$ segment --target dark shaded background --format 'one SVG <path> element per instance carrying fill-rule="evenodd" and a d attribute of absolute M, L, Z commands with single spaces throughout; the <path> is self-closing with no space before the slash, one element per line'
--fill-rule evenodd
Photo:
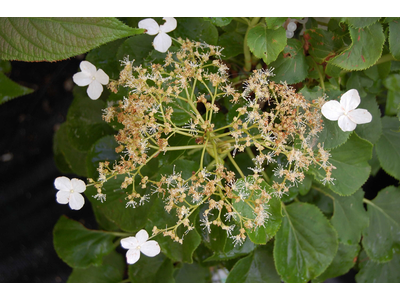
<path fill-rule="evenodd" d="M 72 75 L 78 71 L 80 59 L 74 58 L 54 63 L 44 62 L 33 63 L 21 62 L 12 62 L 12 72 L 8 74 L 11 79 L 20 84 L 35 90 L 32 94 L 13 99 L 0 106 L 0 253 L 0 282 L 65 282 L 72 269 L 57 257 L 52 242 L 52 230 L 59 217 L 64 214 L 71 218 L 78 220 L 88 226 L 90 222 L 95 223 L 90 205 L 86 205 L 79 211 L 71 211 L 68 205 L 60 205 L 55 200 L 56 189 L 53 184 L 55 178 L 61 175 L 54 164 L 52 149 L 53 136 L 59 125 L 65 121 L 68 108 L 72 101 Z"/>
<path fill-rule="evenodd" d="M 41 63 L 12 62 L 12 72 L 8 75 L 15 82 L 35 90 L 32 94 L 11 100 L 0 106 L 0 251 L 0 282 L 18 282 L 23 283 L 34 282 L 66 282 L 71 271 L 70 267 L 57 257 L 52 242 L 52 230 L 59 217 L 64 214 L 90 228 L 97 228 L 90 205 L 86 205 L 79 211 L 71 211 L 68 205 L 60 205 L 55 200 L 54 179 L 62 174 L 58 171 L 53 160 L 52 147 L 53 136 L 59 125 L 65 121 L 68 108 L 72 101 L 73 74 L 77 72 L 82 56 L 54 63 L 40 62 Z M 364 187 L 367 199 L 373 199 L 381 188 L 397 182 L 380 170 L 375 178 L 371 178 Z M 329 281 L 332 282 L 354 282 L 355 271 L 351 270 L 347 275 Z M 77 177 L 72 174 L 68 177 Z"/>

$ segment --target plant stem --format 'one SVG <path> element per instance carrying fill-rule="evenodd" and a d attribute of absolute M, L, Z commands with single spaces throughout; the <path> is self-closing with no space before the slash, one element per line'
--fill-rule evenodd
<path fill-rule="evenodd" d="M 236 169 L 242 178 L 245 178 L 245 176 L 242 171 L 233 158 L 231 154 L 231 153 L 228 152 L 228 157 L 233 165 Z"/>
<path fill-rule="evenodd" d="M 244 70 L 246 71 L 250 71 L 252 66 L 252 58 L 250 50 L 247 44 L 247 40 L 248 32 L 259 22 L 260 18 L 261 17 L 254 17 L 256 18 L 252 18 L 248 27 L 246 33 L 244 37 L 244 42 L 243 46 L 245 61 Z"/>

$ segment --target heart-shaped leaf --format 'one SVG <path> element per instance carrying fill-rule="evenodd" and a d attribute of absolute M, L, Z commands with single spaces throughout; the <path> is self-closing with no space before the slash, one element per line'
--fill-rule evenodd
<path fill-rule="evenodd" d="M 363 232 L 363 237 L 362 244 L 369 257 L 376 262 L 387 262 L 393 258 L 393 250 L 400 247 L 400 208 L 399 204 L 400 194 L 400 189 L 393 186 L 389 186 L 379 192 L 376 198 L 372 201 L 367 201 L 367 210 L 369 218 L 369 225 Z"/>
<path fill-rule="evenodd" d="M 310 204 L 296 202 L 283 208 L 285 214 L 282 221 L 282 225 L 275 238 L 274 254 L 275 264 L 278 272 L 285 282 L 306 282 L 318 276 L 330 265 L 336 254 L 338 246 L 337 235 L 335 231 L 328 221 L 317 207 Z"/>
<path fill-rule="evenodd" d="M 227 279 L 226 283 L 263 283 L 261 282 L 270 283 L 280 283 L 281 279 L 277 273 L 275 268 L 272 251 L 272 247 L 268 245 L 258 247 L 254 252 L 244 258 L 240 259 L 234 266 L 230 272 Z"/>
<path fill-rule="evenodd" d="M 53 236 L 54 247 L 59 257 L 71 267 L 84 268 L 94 265 L 98 266 L 102 264 L 103 257 L 108 254 L 114 249 L 113 240 L 115 236 L 103 231 L 90 230 L 86 228 L 80 223 L 62 215 L 54 227 Z"/>

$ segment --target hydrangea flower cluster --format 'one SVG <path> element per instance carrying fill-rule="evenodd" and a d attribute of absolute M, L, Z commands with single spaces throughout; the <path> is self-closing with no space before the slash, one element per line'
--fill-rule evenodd
<path fill-rule="evenodd" d="M 220 60 L 221 48 L 210 45 L 179 39 L 182 48 L 176 53 L 167 53 L 164 65 L 154 64 L 149 67 L 135 66 L 127 57 L 122 63 L 124 67 L 118 80 L 110 82 L 109 87 L 115 94 L 121 86 L 130 89 L 129 95 L 105 109 L 103 117 L 106 122 L 116 121 L 122 125 L 115 139 L 119 145 L 116 150 L 120 155 L 120 159 L 112 165 L 108 161 L 99 165 L 99 179 L 93 182 L 98 191 L 97 199 L 104 199 L 103 185 L 117 176 L 125 176 L 120 188 L 126 191 L 125 208 L 132 209 L 152 201 L 155 195 L 163 200 L 165 212 L 175 217 L 175 224 L 165 224 L 165 228 L 153 227 L 153 235 L 163 234 L 182 244 L 184 236 L 194 228 L 192 215 L 201 210 L 200 223 L 206 232 L 211 232 L 213 225 L 222 228 L 237 246 L 246 240 L 246 231 L 267 226 L 269 217 L 269 202 L 272 197 L 280 198 L 289 191 L 290 187 L 300 184 L 304 178 L 304 172 L 312 165 L 324 168 L 326 175 L 324 182 L 332 182 L 331 171 L 334 167 L 329 162 L 329 153 L 320 145 L 315 145 L 316 136 L 322 129 L 320 109 L 324 99 L 309 102 L 287 85 L 270 81 L 271 70 L 256 70 L 245 83 L 243 92 L 238 92 L 228 80 L 228 67 Z M 140 170 L 154 158 L 165 153 L 179 150 L 188 150 L 199 153 L 199 167 L 190 177 L 174 170 L 171 174 L 161 174 L 157 179 L 144 176 Z M 251 176 L 245 176 L 235 161 L 236 154 L 247 151 L 254 163 Z M 230 121 L 228 125 L 217 128 L 215 121 L 220 110 L 219 100 L 231 105 Z M 195 142 L 182 146 L 170 146 L 170 141 L 177 136 L 181 136 Z M 242 214 L 236 207 L 237 202 L 247 203 L 253 210 L 251 216 Z M 263 168 L 270 164 L 275 164 L 275 178 L 271 180 Z M 265 180 L 272 184 L 272 189 L 265 189 Z M 205 156 L 211 157 L 211 162 L 205 163 Z M 227 168 L 227 161 L 233 166 L 233 170 Z M 237 180 L 234 170 L 242 178 Z"/>

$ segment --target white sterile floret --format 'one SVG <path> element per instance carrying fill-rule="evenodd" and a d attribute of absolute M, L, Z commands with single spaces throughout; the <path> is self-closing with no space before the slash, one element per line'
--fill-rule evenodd
<path fill-rule="evenodd" d="M 167 51 L 172 44 L 172 38 L 166 33 L 173 31 L 177 26 L 177 22 L 175 18 L 171 17 L 167 17 L 162 19 L 166 21 L 163 25 L 159 26 L 157 22 L 153 19 L 149 18 L 142 20 L 138 23 L 138 28 L 146 29 L 146 33 L 150 35 L 157 35 L 153 41 L 153 45 L 156 50 L 163 53 Z"/>
<path fill-rule="evenodd" d="M 54 182 L 55 188 L 59 190 L 56 195 L 56 201 L 61 204 L 69 204 L 70 208 L 74 210 L 78 210 L 82 208 L 84 204 L 84 197 L 79 193 L 83 193 L 86 189 L 86 184 L 82 180 L 74 178 L 71 180 L 66 177 L 62 176 L 56 178 Z"/>
<path fill-rule="evenodd" d="M 142 229 L 137 233 L 135 237 L 131 237 L 125 238 L 121 240 L 121 245 L 124 249 L 128 249 L 126 256 L 128 264 L 134 264 L 139 260 L 140 256 L 140 252 L 149 257 L 153 257 L 159 254 L 161 250 L 159 244 L 155 241 L 152 240 L 148 241 L 149 236 L 147 232 Z"/>
<path fill-rule="evenodd" d="M 81 61 L 80 66 L 81 71 L 73 75 L 73 81 L 79 86 L 88 86 L 87 93 L 89 97 L 93 100 L 97 100 L 101 96 L 103 89 L 103 85 L 109 84 L 109 76 L 101 69 L 97 70 L 95 66 L 91 63 L 87 61 Z"/>
<path fill-rule="evenodd" d="M 324 116 L 329 120 L 334 121 L 338 121 L 338 124 L 342 131 L 352 131 L 356 128 L 357 124 L 363 124 L 368 123 L 372 121 L 372 115 L 365 109 L 356 109 L 361 101 L 358 91 L 353 88 L 342 95 L 340 102 L 335 100 L 331 100 L 327 102 L 322 106 L 321 111 Z"/>

